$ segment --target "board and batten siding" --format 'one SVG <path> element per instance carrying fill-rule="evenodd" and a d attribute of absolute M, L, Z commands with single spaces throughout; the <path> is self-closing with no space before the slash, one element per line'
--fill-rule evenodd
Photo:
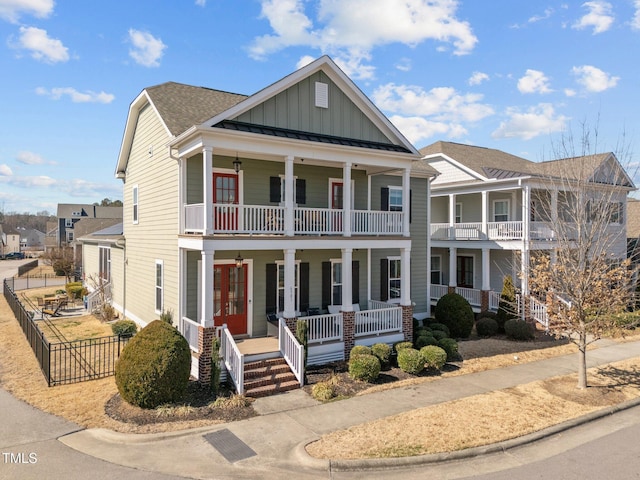
<path fill-rule="evenodd" d="M 179 280 L 177 238 L 179 227 L 179 187 L 178 162 L 168 156 L 166 145 L 169 137 L 154 109 L 148 106 L 140 111 L 127 166 L 127 172 L 124 187 L 124 231 L 127 242 L 127 310 L 131 312 L 133 320 L 146 324 L 158 318 L 155 308 L 155 276 L 156 260 L 162 260 L 164 268 L 164 278 L 163 293 L 165 311 L 172 310 L 175 314 L 179 312 L 178 303 Z M 138 223 L 133 225 L 132 212 L 132 191 L 134 186 L 138 186 Z M 179 320 L 174 317 L 174 324 Z"/>
<path fill-rule="evenodd" d="M 327 135 L 384 143 L 392 143 L 375 125 L 324 72 L 317 72 L 237 117 L 233 119 L 242 122 Z M 328 108 L 315 107 L 315 86 L 316 82 L 328 84 Z"/>
<path fill-rule="evenodd" d="M 452 183 L 456 182 L 477 180 L 477 178 L 455 166 L 446 160 L 439 160 L 435 161 L 430 161 L 429 164 L 441 174 L 433 180 L 432 185 L 438 185 Z"/>

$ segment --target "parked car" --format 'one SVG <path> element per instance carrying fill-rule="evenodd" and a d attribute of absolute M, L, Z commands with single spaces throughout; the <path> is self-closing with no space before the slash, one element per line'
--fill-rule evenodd
<path fill-rule="evenodd" d="M 7 254 L 6 254 L 5 258 L 8 259 L 24 259 L 24 253 L 22 252 L 11 252 Z"/>

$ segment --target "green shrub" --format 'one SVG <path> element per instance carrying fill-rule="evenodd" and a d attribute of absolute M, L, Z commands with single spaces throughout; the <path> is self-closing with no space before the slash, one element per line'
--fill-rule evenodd
<path fill-rule="evenodd" d="M 448 293 L 441 297 L 436 306 L 435 311 L 435 315 L 437 322 L 446 325 L 449 329 L 451 338 L 468 338 L 474 326 L 474 316 L 473 311 L 468 301 L 461 296 L 455 293 Z M 429 328 L 434 328 L 432 323 Z"/>
<path fill-rule="evenodd" d="M 349 358 L 360 355 L 372 355 L 372 351 L 370 347 L 362 345 L 355 345 L 351 350 L 349 354 Z"/>
<path fill-rule="evenodd" d="M 308 321 L 297 321 L 296 326 L 296 338 L 303 347 L 303 363 L 306 372 L 306 369 L 308 361 Z"/>
<path fill-rule="evenodd" d="M 503 287 L 500 298 L 498 310 L 495 318 L 498 324 L 500 332 L 505 332 L 505 323 L 509 320 L 517 317 L 516 310 L 516 304 L 515 306 L 516 298 L 515 289 L 512 281 L 511 276 L 505 276 L 503 282 Z"/>
<path fill-rule="evenodd" d="M 371 382 L 378 378 L 381 368 L 379 359 L 375 355 L 359 354 L 350 358 L 349 363 L 349 374 L 353 379 Z"/>
<path fill-rule="evenodd" d="M 424 368 L 424 360 L 419 351 L 415 349 L 411 348 L 402 348 L 398 353 L 398 357 L 397 359 L 399 368 L 401 368 L 404 372 L 416 375 L 420 373 Z"/>
<path fill-rule="evenodd" d="M 400 342 L 397 342 L 394 346 L 395 353 L 399 353 L 402 349 L 413 348 L 413 346 L 412 342 L 404 341 Z"/>
<path fill-rule="evenodd" d="M 137 326 L 135 322 L 130 320 L 120 320 L 113 323 L 111 327 L 113 334 L 123 337 L 132 336 L 137 332 Z"/>
<path fill-rule="evenodd" d="M 173 313 L 172 309 L 166 310 L 168 311 L 163 310 L 159 317 L 160 320 L 167 323 L 171 325 L 173 325 Z"/>
<path fill-rule="evenodd" d="M 330 400 L 335 397 L 336 393 L 336 381 L 335 377 L 333 377 L 326 381 L 322 381 L 317 383 L 313 385 L 312 390 L 312 397 L 317 400 L 325 402 Z"/>
<path fill-rule="evenodd" d="M 436 346 L 429 345 L 422 348 L 419 352 L 426 367 L 434 369 L 439 370 L 444 366 L 447 360 L 447 352 L 443 348 Z"/>
<path fill-rule="evenodd" d="M 484 310 L 480 312 L 476 315 L 477 320 L 478 319 L 483 318 L 491 318 L 495 320 L 497 313 L 493 311 L 488 310 Z"/>
<path fill-rule="evenodd" d="M 522 320 L 518 319 L 510 319 L 505 322 L 504 327 L 507 337 L 520 341 L 526 341 L 534 339 L 534 331 L 532 325 Z"/>
<path fill-rule="evenodd" d="M 83 286 L 81 282 L 70 282 L 65 285 L 65 290 L 70 299 L 82 299 L 84 295 L 87 295 L 87 290 Z"/>
<path fill-rule="evenodd" d="M 371 346 L 371 350 L 372 354 L 376 356 L 379 360 L 383 369 L 388 368 L 390 363 L 390 358 L 392 349 L 388 344 L 382 343 L 377 343 Z"/>
<path fill-rule="evenodd" d="M 451 335 L 450 329 L 444 324 L 436 322 L 434 322 L 429 325 L 429 329 L 432 331 L 441 331 L 445 333 L 446 337 L 450 337 Z"/>
<path fill-rule="evenodd" d="M 154 408 L 165 403 L 175 403 L 183 398 L 188 384 L 191 366 L 191 355 L 189 346 L 186 340 L 173 326 L 159 320 L 155 320 L 149 324 L 130 340 L 123 350 L 115 368 L 115 379 L 118 390 L 122 398 L 129 403 L 144 408 Z"/>
<path fill-rule="evenodd" d="M 431 329 L 425 327 L 421 327 L 419 328 L 414 330 L 413 334 L 414 338 L 417 337 L 431 333 Z"/>
<path fill-rule="evenodd" d="M 440 330 L 433 330 L 432 333 L 432 338 L 433 336 L 436 340 L 440 340 L 444 338 L 448 338 L 448 336 L 444 331 Z"/>
<path fill-rule="evenodd" d="M 415 346 L 415 348 L 419 350 L 420 349 L 428 345 L 436 345 L 438 344 L 438 340 L 433 336 L 429 334 L 430 335 L 422 335 L 416 338 L 414 342 Z"/>
<path fill-rule="evenodd" d="M 497 322 L 494 318 L 482 317 L 476 323 L 476 331 L 479 336 L 484 337 L 489 337 L 496 334 L 499 330 L 499 326 Z"/>
<path fill-rule="evenodd" d="M 438 346 L 446 352 L 447 356 L 447 361 L 456 361 L 460 359 L 460 356 L 458 350 L 458 345 L 457 341 L 451 338 L 445 338 L 438 341 Z"/>

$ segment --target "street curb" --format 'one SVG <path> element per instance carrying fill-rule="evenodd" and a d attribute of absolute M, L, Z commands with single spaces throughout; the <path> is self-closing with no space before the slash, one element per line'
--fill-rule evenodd
<path fill-rule="evenodd" d="M 478 456 L 502 452 L 536 442 L 567 430 L 640 405 L 640 398 L 630 400 L 584 415 L 527 435 L 489 445 L 476 447 L 458 451 L 407 457 L 343 460 L 319 459 L 309 455 L 306 450 L 306 445 L 313 442 L 302 443 L 295 449 L 295 453 L 301 463 L 310 468 L 341 472 L 372 470 L 378 470 L 388 468 L 398 468 L 433 464 L 470 459 Z"/>

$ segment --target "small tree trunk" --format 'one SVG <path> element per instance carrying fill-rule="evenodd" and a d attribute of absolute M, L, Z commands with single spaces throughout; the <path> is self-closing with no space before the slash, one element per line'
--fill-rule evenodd
<path fill-rule="evenodd" d="M 580 340 L 578 346 L 578 381 L 577 388 L 582 389 L 586 389 L 588 385 L 587 382 L 586 354 L 586 334 L 580 332 Z"/>

